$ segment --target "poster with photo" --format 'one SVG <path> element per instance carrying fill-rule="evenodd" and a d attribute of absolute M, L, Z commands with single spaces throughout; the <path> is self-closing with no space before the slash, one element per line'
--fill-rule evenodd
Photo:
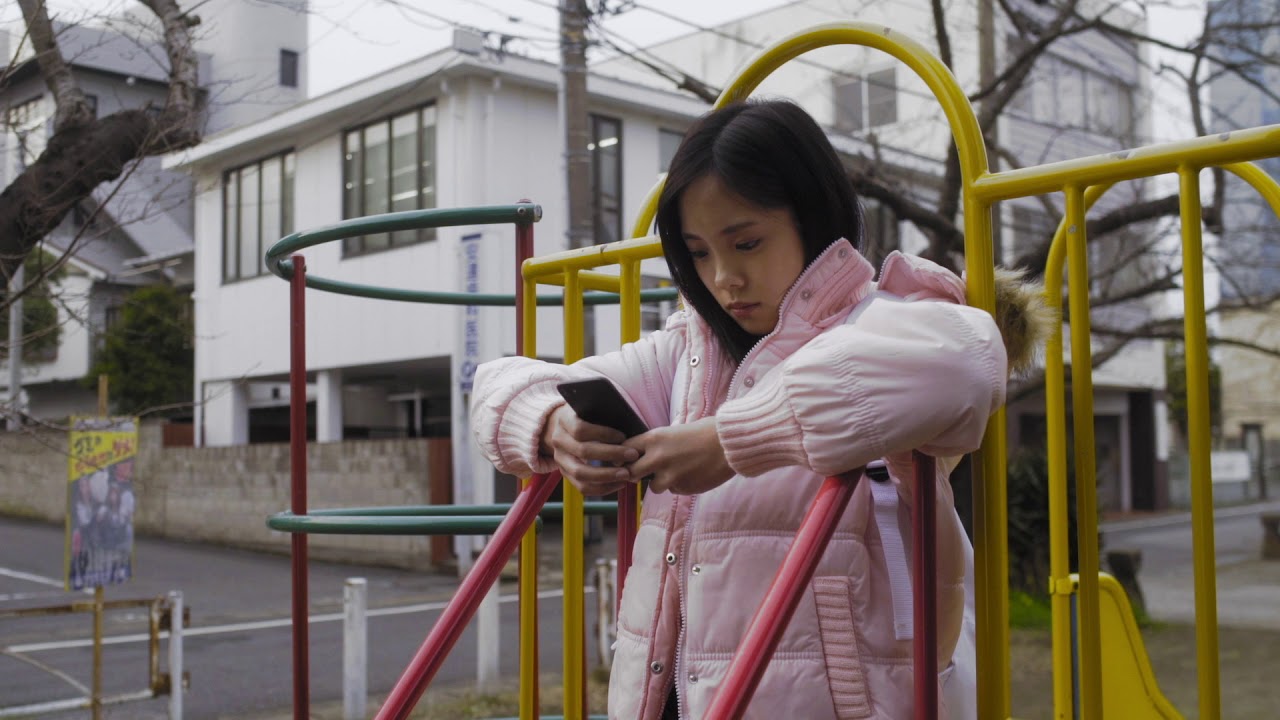
<path fill-rule="evenodd" d="M 65 586 L 69 591 L 122 583 L 133 577 L 133 519 L 136 509 L 133 474 L 138 445 L 137 418 L 73 417 L 69 438 L 68 491 L 64 569 Z"/>

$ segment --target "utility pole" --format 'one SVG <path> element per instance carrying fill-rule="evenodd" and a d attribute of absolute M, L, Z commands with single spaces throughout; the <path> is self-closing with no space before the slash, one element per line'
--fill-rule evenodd
<path fill-rule="evenodd" d="M 564 149 L 568 211 L 567 239 L 570 249 L 588 247 L 594 244 L 593 215 L 591 192 L 591 160 L 588 147 L 590 140 L 587 94 L 586 33 L 590 11 L 585 0 L 560 0 L 561 81 L 559 94 L 561 119 L 564 130 Z M 594 314 L 590 307 L 584 310 L 584 355 L 594 354 Z"/>
<path fill-rule="evenodd" d="M 21 381 L 23 325 L 23 299 L 19 296 L 25 281 L 25 269 L 23 263 L 19 263 L 10 282 L 10 297 L 15 297 L 9 308 L 8 357 L 8 378 L 9 412 L 7 427 L 10 431 L 19 429 L 21 425 L 20 407 L 21 395 Z"/>
<path fill-rule="evenodd" d="M 979 75 L 979 86 L 985 89 L 995 80 L 996 74 L 995 46 L 996 40 L 993 0 L 978 0 Z M 1002 263 L 1003 253 L 1003 228 L 1001 207 L 998 203 L 992 211 L 995 215 L 991 224 L 992 230 L 993 258 L 996 265 Z M 998 142 L 998 117 L 991 127 L 982 129 L 987 140 L 989 170 L 997 173 L 1000 161 L 994 150 Z M 982 104 L 989 103 L 994 94 L 988 93 Z"/>

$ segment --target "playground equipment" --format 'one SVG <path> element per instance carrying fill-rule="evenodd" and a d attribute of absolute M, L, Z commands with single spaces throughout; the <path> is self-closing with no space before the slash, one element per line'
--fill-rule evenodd
<path fill-rule="evenodd" d="M 1064 262 L 1067 270 L 1072 339 L 1072 382 L 1079 562 L 1079 575 L 1068 574 L 1065 378 L 1060 327 L 1047 345 L 1046 382 L 1051 524 L 1050 529 L 1055 718 L 1177 717 L 1155 686 L 1127 601 L 1098 565 L 1086 223 L 1086 209 L 1116 182 L 1175 172 L 1180 181 L 1194 554 L 1200 718 L 1220 718 L 1211 476 L 1209 471 L 1208 380 L 1198 175 L 1205 167 L 1222 166 L 1246 179 L 1280 213 L 1280 186 L 1247 161 L 1280 155 L 1280 125 L 991 174 L 977 117 L 949 70 L 920 44 L 881 26 L 839 22 L 789 36 L 757 56 L 724 91 L 716 106 L 746 97 L 771 71 L 807 51 L 836 44 L 860 45 L 888 53 L 916 73 L 937 98 L 952 128 L 962 176 L 968 300 L 991 313 L 995 306 L 990 212 L 997 201 L 1062 191 L 1067 211 L 1054 239 L 1045 273 L 1047 303 L 1061 310 Z M 295 717 L 308 714 L 305 560 L 305 532 L 320 531 L 305 506 L 305 377 L 303 301 L 305 287 L 376 298 L 477 305 L 515 304 L 518 312 L 519 352 L 535 356 L 536 304 L 564 303 L 566 363 L 581 358 L 583 304 L 611 301 L 599 291 L 620 294 L 623 342 L 639 338 L 639 304 L 664 291 L 640 291 L 640 261 L 662 254 L 657 238 L 643 237 L 652 223 L 659 187 L 652 191 L 633 228 L 636 239 L 531 259 L 532 227 L 541 211 L 533 205 L 401 213 L 353 220 L 284 238 L 267 252 L 268 269 L 292 283 L 293 512 L 271 519 L 272 528 L 294 531 L 294 605 Z M 370 232 L 481 223 L 515 223 L 519 273 L 516 297 L 419 292 L 354 285 L 307 275 L 303 256 L 289 254 L 317 244 Z M 535 517 L 559 478 L 553 474 L 526 479 L 505 518 L 472 517 L 470 532 L 494 532 L 489 545 L 383 706 L 378 718 L 406 717 L 518 542 L 521 555 L 520 718 L 537 718 L 536 567 Z M 973 455 L 975 576 L 978 641 L 978 717 L 1011 717 L 1008 617 L 1005 412 L 992 416 L 981 449 Z M 817 558 L 862 471 L 858 469 L 824 482 L 791 551 L 739 651 L 709 717 L 739 716 L 804 584 L 804 560 Z M 564 672 L 565 718 L 585 718 L 583 613 L 582 496 L 567 483 L 564 492 L 564 557 L 564 648 Z M 343 516 L 349 531 L 431 531 L 436 519 L 387 520 L 388 509 Z M 619 596 L 623 590 L 637 510 L 635 493 L 625 492 L 618 498 Z M 937 717 L 931 671 L 917 689 L 916 718 Z M 917 628 L 932 615 L 932 592 L 916 582 Z M 931 561 L 932 540 L 917 535 L 916 571 Z M 537 296 L 538 284 L 563 287 L 563 296 Z M 920 492 L 921 505 L 912 512 L 932 513 L 932 499 Z M 925 653 L 917 652 L 917 670 L 934 667 Z M 933 646 L 927 629 L 916 634 L 926 648 Z M 928 459 L 917 455 L 917 471 L 927 471 Z M 1073 632 L 1072 602 L 1077 606 L 1078 628 Z M 917 529 L 932 529 L 932 522 L 915 522 Z M 617 275 L 598 271 L 616 265 Z M 1100 673 L 1105 659 L 1109 681 Z"/>

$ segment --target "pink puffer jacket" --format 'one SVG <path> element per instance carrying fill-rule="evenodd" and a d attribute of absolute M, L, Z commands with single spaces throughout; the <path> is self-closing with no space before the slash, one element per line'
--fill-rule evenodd
<path fill-rule="evenodd" d="M 800 277 L 784 299 L 777 328 L 753 348 L 736 369 L 698 316 L 678 312 L 665 329 L 619 351 L 567 366 L 511 357 L 480 366 L 476 381 L 472 428 L 485 452 L 501 471 L 519 475 L 553 470 L 552 462 L 538 454 L 541 431 L 549 414 L 563 402 L 554 387 L 563 380 L 602 375 L 615 382 L 650 427 L 693 421 L 713 414 L 735 478 L 713 490 L 694 497 L 647 495 L 621 609 L 608 715 L 619 720 L 659 719 L 666 696 L 675 688 L 682 718 L 702 718 L 823 477 L 885 457 L 901 498 L 910 500 L 910 450 L 950 459 L 978 448 L 988 417 L 1005 401 L 1006 359 L 999 332 L 989 314 L 963 305 L 965 287 L 954 274 L 924 260 L 895 253 L 886 261 L 877 286 L 872 266 L 844 240 L 830 246 Z M 752 700 L 747 717 L 780 720 L 910 717 L 912 694 L 911 642 L 895 615 L 890 576 L 907 570 L 887 562 L 869 481 L 860 485 Z M 947 475 L 954 461 L 940 461 L 938 523 L 939 654 L 944 698 L 957 696 L 945 688 L 964 613 L 966 557 L 971 551 L 953 507 Z M 910 540 L 908 503 L 898 503 L 893 539 Z"/>

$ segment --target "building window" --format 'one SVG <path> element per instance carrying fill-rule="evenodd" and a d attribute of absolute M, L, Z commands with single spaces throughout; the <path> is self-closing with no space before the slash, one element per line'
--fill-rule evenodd
<path fill-rule="evenodd" d="M 675 153 L 683 139 L 683 133 L 678 132 L 665 129 L 659 129 L 659 172 L 667 172 Z"/>
<path fill-rule="evenodd" d="M 299 54 L 295 51 L 283 49 L 280 52 L 280 72 L 279 83 L 281 86 L 294 88 L 298 87 L 299 81 Z"/>
<path fill-rule="evenodd" d="M 91 112 L 96 119 L 98 116 L 98 107 L 99 103 L 97 95 L 91 94 L 85 94 L 85 100 L 89 107 Z"/>
<path fill-rule="evenodd" d="M 289 151 L 225 172 L 223 184 L 223 279 L 227 282 L 255 277 L 266 273 L 263 257 L 268 247 L 294 230 L 294 192 L 295 154 Z"/>
<path fill-rule="evenodd" d="M 37 96 L 19 103 L 10 105 L 5 109 L 4 118 L 5 130 L 14 135 L 20 152 L 8 158 L 8 162 L 16 161 L 15 167 L 5 168 L 8 172 L 7 177 L 26 168 L 42 154 L 46 146 L 47 141 L 46 124 L 48 117 L 44 102 L 43 96 Z"/>
<path fill-rule="evenodd" d="M 897 118 L 896 68 L 887 68 L 861 76 L 837 78 L 834 85 L 835 125 L 838 130 L 853 132 L 895 123 Z"/>
<path fill-rule="evenodd" d="M 436 207 L 435 182 L 436 150 L 436 110 L 434 106 L 425 106 L 347 131 L 344 137 L 344 219 Z M 411 244 L 435 238 L 435 230 L 430 228 L 369 235 L 343 240 L 344 255 L 358 255 Z"/>
<path fill-rule="evenodd" d="M 1008 106 L 1012 114 L 1054 127 L 1081 129 L 1128 143 L 1134 139 L 1133 88 L 1117 78 L 1097 72 L 1090 68 L 1046 53 L 1036 60 L 1036 65 Z M 1025 40 L 1011 37 L 1007 43 L 1011 54 L 1025 51 L 1027 44 Z"/>
<path fill-rule="evenodd" d="M 588 148 L 591 160 L 591 188 L 593 225 L 596 244 L 610 243 L 623 239 L 621 199 L 622 193 L 622 165 L 621 120 L 597 115 L 591 115 L 591 138 Z"/>

